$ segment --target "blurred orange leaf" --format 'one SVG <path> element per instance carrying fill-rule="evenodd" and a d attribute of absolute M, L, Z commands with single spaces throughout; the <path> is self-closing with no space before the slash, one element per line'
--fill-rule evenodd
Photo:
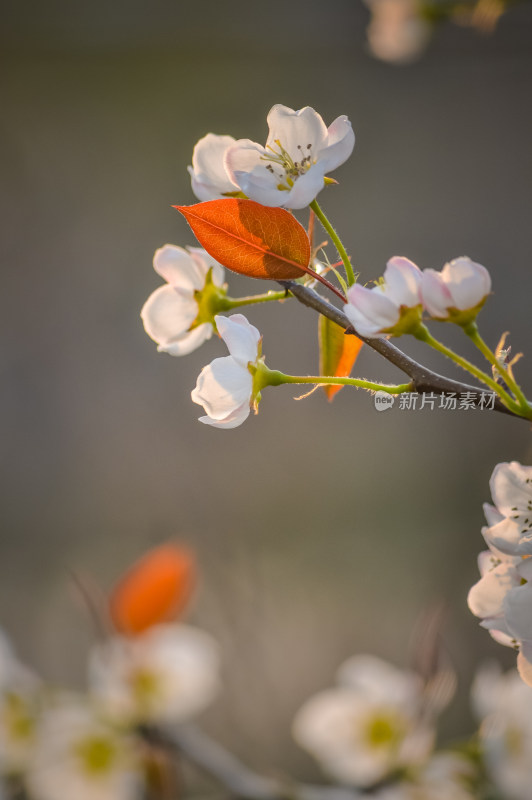
<path fill-rule="evenodd" d="M 110 598 L 110 614 L 115 627 L 120 632 L 127 635 L 139 634 L 153 626 L 176 618 L 183 610 L 188 600 L 195 581 L 196 574 L 194 557 L 190 551 L 173 543 L 167 543 L 151 550 L 132 566 L 115 586 Z"/>
<path fill-rule="evenodd" d="M 226 199 L 209 201 L 190 206 L 175 206 L 185 217 L 202 247 L 221 264 L 235 272 L 259 279 L 284 280 L 299 278 L 306 272 L 314 273 L 308 266 L 310 259 L 310 244 L 306 231 L 290 212 L 280 208 L 266 207 L 249 199 Z"/>
<path fill-rule="evenodd" d="M 345 377 L 349 376 L 362 346 L 363 342 L 357 337 L 353 335 L 346 335 L 341 327 L 326 317 L 320 315 L 318 325 L 320 363 L 319 368 L 320 376 L 328 376 Z M 329 401 L 333 400 L 334 396 L 340 391 L 342 385 L 325 385 L 324 389 Z"/>

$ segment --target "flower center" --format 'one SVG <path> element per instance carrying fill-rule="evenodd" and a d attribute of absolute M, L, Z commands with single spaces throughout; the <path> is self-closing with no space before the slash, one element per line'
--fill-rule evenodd
<path fill-rule="evenodd" d="M 109 771 L 115 761 L 117 753 L 115 745 L 108 739 L 102 736 L 94 736 L 88 737 L 77 744 L 76 749 L 77 754 L 81 760 L 83 767 L 87 774 L 92 775 L 99 775 L 104 774 Z"/>
<path fill-rule="evenodd" d="M 373 715 L 368 719 L 365 728 L 365 739 L 368 745 L 372 748 L 393 747 L 397 745 L 403 733 L 402 727 L 398 718 L 390 714 L 383 713 Z"/>
<path fill-rule="evenodd" d="M 275 148 L 270 145 L 266 145 L 266 149 L 270 151 L 267 155 L 261 156 L 261 160 L 269 162 L 265 167 L 271 174 L 280 178 L 280 182 L 277 187 L 280 190 L 290 190 L 294 184 L 295 180 L 308 171 L 312 165 L 316 160 L 312 153 L 312 144 L 310 143 L 304 146 L 299 144 L 296 146 L 299 153 L 298 160 L 294 160 L 278 139 L 275 139 Z M 276 169 L 275 166 L 280 167 L 281 170 Z"/>

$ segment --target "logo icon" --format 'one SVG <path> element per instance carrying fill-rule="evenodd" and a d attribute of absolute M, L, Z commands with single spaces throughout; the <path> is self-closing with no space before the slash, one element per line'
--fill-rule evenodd
<path fill-rule="evenodd" d="M 376 410 L 380 412 L 385 411 L 389 409 L 393 406 L 395 401 L 395 397 L 387 392 L 381 391 L 377 391 L 374 396 L 374 403 Z"/>

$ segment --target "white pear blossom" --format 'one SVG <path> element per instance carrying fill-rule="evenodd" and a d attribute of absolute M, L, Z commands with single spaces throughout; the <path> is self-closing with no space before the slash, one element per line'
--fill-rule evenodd
<path fill-rule="evenodd" d="M 233 428 L 243 423 L 248 416 L 253 402 L 253 378 L 248 366 L 257 364 L 260 354 L 260 343 L 261 337 L 259 332 L 242 314 L 235 314 L 229 317 L 214 317 L 220 335 L 228 347 L 230 356 L 216 359 L 204 368 L 198 378 L 196 386 L 191 395 L 193 401 L 203 406 L 208 416 L 199 417 L 200 422 L 221 428 Z"/>
<path fill-rule="evenodd" d="M 360 335 L 370 337 L 379 337 L 387 335 L 399 335 L 406 332 L 420 321 L 421 313 L 421 303 L 419 291 L 422 275 L 421 270 L 407 258 L 396 256 L 389 260 L 381 283 L 370 289 L 357 284 L 350 287 L 347 293 L 348 302 L 344 307 L 344 312 Z"/>
<path fill-rule="evenodd" d="M 482 668 L 476 676 L 472 689 L 473 707 L 481 723 L 479 734 L 487 772 L 505 800 L 529 800 L 531 795 L 532 777 L 532 689 L 521 681 L 516 671 L 511 670 L 503 674 L 497 664 L 491 664 Z"/>
<path fill-rule="evenodd" d="M 143 306 L 141 316 L 146 332 L 158 345 L 158 350 L 176 356 L 184 355 L 191 352 L 212 336 L 214 330 L 212 306 L 214 297 L 223 294 L 224 268 L 202 249 L 193 247 L 186 249 L 168 244 L 155 251 L 153 263 L 155 271 L 168 282 L 154 291 Z"/>
<path fill-rule="evenodd" d="M 361 655 L 348 660 L 340 669 L 338 676 L 339 686 L 319 693 L 307 701 L 296 716 L 293 725 L 293 734 L 299 745 L 311 753 L 331 776 L 345 783 L 363 787 L 374 785 L 398 768 L 422 763 L 431 751 L 434 739 L 434 728 L 424 717 L 422 680 L 416 674 L 400 670 L 373 656 Z"/>
<path fill-rule="evenodd" d="M 435 319 L 454 321 L 460 324 L 466 324 L 475 318 L 486 299 L 491 289 L 491 278 L 486 268 L 464 256 L 446 263 L 441 272 L 430 269 L 424 270 L 420 289 L 421 298 L 425 309 Z"/>
<path fill-rule="evenodd" d="M 89 663 L 89 682 L 92 695 L 105 716 L 114 721 L 127 724 L 181 722 L 203 711 L 213 699 L 218 689 L 219 654 L 216 642 L 206 632 L 180 624 L 166 624 L 153 627 L 141 635 L 130 638 L 115 636 L 93 649 Z"/>
<path fill-rule="evenodd" d="M 365 0 L 372 14 L 367 30 L 368 43 L 372 53 L 376 58 L 393 63 L 408 63 L 415 60 L 423 51 L 430 40 L 431 32 L 431 25 L 421 17 L 419 0 Z"/>
<path fill-rule="evenodd" d="M 200 201 L 206 201 L 219 199 L 239 191 L 239 187 L 232 182 L 224 166 L 224 158 L 226 151 L 236 140 L 232 136 L 209 133 L 198 141 L 194 148 L 192 162 L 192 166 L 188 167 L 193 191 Z"/>
<path fill-rule="evenodd" d="M 273 106 L 268 115 L 269 133 L 265 147 L 248 139 L 238 140 L 227 148 L 224 158 L 225 168 L 230 180 L 249 198 L 267 206 L 285 206 L 292 209 L 300 209 L 310 204 L 325 185 L 325 175 L 334 170 L 348 159 L 354 147 L 355 139 L 351 124 L 345 115 L 340 116 L 327 128 L 321 116 L 312 108 L 306 107 L 296 111 L 283 105 L 278 104 Z"/>
<path fill-rule="evenodd" d="M 32 800 L 64 800 L 69 797 L 78 800 L 133 800 L 141 798 L 142 779 L 133 744 L 124 734 L 119 734 L 95 716 L 90 707 L 81 700 L 73 697 L 64 697 L 44 713 L 38 726 L 36 742 L 25 778 L 28 792 Z"/>
<path fill-rule="evenodd" d="M 519 649 L 517 663 L 522 679 L 532 687 L 532 562 L 531 556 L 532 502 L 532 468 L 513 462 L 497 465 L 491 477 L 490 485 L 494 507 L 488 504 L 484 507 L 488 525 L 481 530 L 490 550 L 480 553 L 479 562 L 481 578 L 471 589 L 468 596 L 468 604 L 471 612 L 482 619 L 481 623 L 499 643 Z"/>

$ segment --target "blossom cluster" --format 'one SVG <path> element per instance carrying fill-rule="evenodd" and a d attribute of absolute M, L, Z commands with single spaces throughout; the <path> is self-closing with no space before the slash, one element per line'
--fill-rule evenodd
<path fill-rule="evenodd" d="M 486 628 L 497 642 L 518 649 L 517 663 L 520 675 L 528 685 L 532 687 L 532 558 L 532 467 L 512 462 L 497 464 L 491 477 L 490 486 L 493 504 L 485 504 L 484 508 L 487 524 L 481 532 L 489 549 L 480 553 L 478 561 L 481 578 L 471 589 L 468 596 L 468 603 L 472 612 L 482 620 L 481 625 Z"/>
<path fill-rule="evenodd" d="M 180 548 L 168 545 L 149 552 L 112 594 L 110 612 L 115 631 L 94 645 L 88 655 L 88 686 L 85 694 L 47 686 L 20 663 L 6 637 L 0 636 L 0 795 L 3 799 L 2 782 L 7 797 L 25 796 L 31 800 L 63 800 L 66 796 L 78 800 L 133 800 L 145 795 L 150 788 L 150 750 L 138 733 L 139 725 L 164 727 L 181 723 L 197 715 L 209 705 L 218 691 L 219 654 L 217 643 L 206 632 L 174 620 L 164 621 L 181 605 L 190 575 L 190 563 Z"/>

